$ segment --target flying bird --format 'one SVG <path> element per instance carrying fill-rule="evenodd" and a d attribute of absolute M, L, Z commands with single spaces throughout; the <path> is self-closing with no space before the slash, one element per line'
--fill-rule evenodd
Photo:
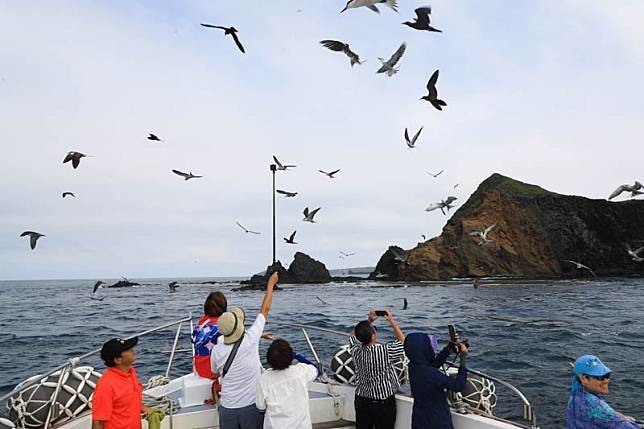
<path fill-rule="evenodd" d="M 454 190 L 460 185 L 458 183 L 454 185 L 453 188 Z"/>
<path fill-rule="evenodd" d="M 625 248 L 626 246 L 627 253 L 631 256 L 632 260 L 636 262 L 640 262 L 644 261 L 644 258 L 640 257 L 639 255 L 643 250 L 644 252 L 644 247 L 641 247 L 634 250 L 631 248 L 630 244 L 626 243 Z"/>
<path fill-rule="evenodd" d="M 425 240 L 426 240 L 426 235 L 422 234 L 421 235 L 422 239 Z"/>
<path fill-rule="evenodd" d="M 430 172 L 428 172 L 426 173 L 434 177 L 435 178 L 436 178 L 445 171 L 443 170 L 439 171 L 438 173 L 434 174 Z"/>
<path fill-rule="evenodd" d="M 439 202 L 430 204 L 425 210 L 425 211 L 430 212 L 437 209 L 440 209 L 443 214 L 446 215 L 444 209 L 447 209 L 448 213 L 453 206 L 450 204 L 453 202 L 458 198 L 453 196 L 448 196 L 446 200 L 442 200 Z"/>
<path fill-rule="evenodd" d="M 631 199 L 638 195 L 644 194 L 644 192 L 640 191 L 644 186 L 640 182 L 636 181 L 633 185 L 629 185 L 625 184 L 618 187 L 607 199 L 611 200 L 624 192 L 631 192 Z"/>
<path fill-rule="evenodd" d="M 275 157 L 277 156 L 273 156 L 273 158 L 277 166 L 277 170 L 281 170 L 285 171 L 289 169 L 287 168 L 292 168 L 296 167 L 296 165 L 292 165 L 284 164 L 284 165 Z"/>
<path fill-rule="evenodd" d="M 402 57 L 406 49 L 406 44 L 403 42 L 393 55 L 386 62 L 382 57 L 378 57 L 382 64 L 381 68 L 375 73 L 382 73 L 386 72 L 388 77 L 390 77 L 397 73 L 399 70 L 394 67 Z"/>
<path fill-rule="evenodd" d="M 86 157 L 88 156 L 84 154 L 79 152 L 71 151 L 67 153 L 67 154 L 63 161 L 63 163 L 68 163 L 66 162 L 72 161 L 72 165 L 75 170 L 79 165 L 80 161 L 81 158 Z"/>
<path fill-rule="evenodd" d="M 235 223 L 246 233 L 256 234 L 257 235 L 262 234 L 259 232 L 257 232 L 249 230 L 243 226 L 238 222 L 236 221 Z"/>
<path fill-rule="evenodd" d="M 308 207 L 306 207 L 303 212 L 304 216 L 303 221 L 309 222 L 311 223 L 315 223 L 315 221 L 313 219 L 315 215 L 320 209 L 321 208 L 318 208 L 310 212 L 309 211 Z"/>
<path fill-rule="evenodd" d="M 327 172 L 322 170 L 318 170 L 319 172 L 324 174 L 330 178 L 332 179 L 336 177 L 333 176 L 338 173 L 341 170 L 339 169 L 329 172 Z"/>
<path fill-rule="evenodd" d="M 438 95 L 436 85 L 438 78 L 439 74 L 439 70 L 436 70 L 432 75 L 428 81 L 427 85 L 428 95 L 424 96 L 419 99 L 424 100 L 429 102 L 438 110 L 442 111 L 442 107 L 448 105 L 444 100 L 438 99 Z"/>
<path fill-rule="evenodd" d="M 295 192 L 291 192 L 277 189 L 276 192 L 281 194 L 288 198 L 290 197 L 294 197 L 299 193 Z"/>
<path fill-rule="evenodd" d="M 157 141 L 162 142 L 163 140 L 159 138 L 159 137 L 152 133 L 149 133 L 147 139 L 151 141 Z"/>
<path fill-rule="evenodd" d="M 349 44 L 334 40 L 323 40 L 319 42 L 324 46 L 324 47 L 337 52 L 342 52 L 350 58 L 350 64 L 352 68 L 356 64 L 361 65 L 363 62 L 360 61 L 359 55 L 354 52 L 350 50 Z"/>
<path fill-rule="evenodd" d="M 106 283 L 104 282 L 99 280 L 94 284 L 93 291 L 92 293 L 95 294 L 100 287 Z"/>
<path fill-rule="evenodd" d="M 168 293 L 174 293 L 176 292 L 176 288 L 180 287 L 179 286 L 177 283 L 177 281 L 172 281 L 174 282 L 170 282 L 168 285 L 169 288 Z"/>
<path fill-rule="evenodd" d="M 431 13 L 431 7 L 428 6 L 415 9 L 416 17 L 413 22 L 408 21 L 401 23 L 417 30 L 424 30 L 432 32 L 443 32 L 440 30 L 435 28 L 430 25 L 430 20 L 429 16 Z"/>
<path fill-rule="evenodd" d="M 407 127 L 406 129 L 405 127 L 404 137 L 407 145 L 409 149 L 413 149 L 420 134 L 423 129 L 422 125 L 421 127 L 416 133 L 411 140 L 410 140 Z"/>
<path fill-rule="evenodd" d="M 593 277 L 597 278 L 596 274 L 594 273 L 592 269 L 585 265 L 575 261 L 569 260 L 564 260 L 564 262 L 568 262 L 575 265 L 577 270 L 581 269 L 585 269 L 589 271 L 592 275 Z"/>
<path fill-rule="evenodd" d="M 189 173 L 185 173 L 178 170 L 173 169 L 172 172 L 184 178 L 186 181 L 195 178 L 201 178 L 204 176 L 195 175 L 191 172 Z"/>
<path fill-rule="evenodd" d="M 393 10 L 397 12 L 397 0 L 349 0 L 344 9 L 340 13 L 344 12 L 348 9 L 362 7 L 366 7 L 375 12 L 380 13 L 379 9 L 376 6 L 376 4 L 384 4 L 389 7 Z"/>
<path fill-rule="evenodd" d="M 287 244 L 296 244 L 298 243 L 294 241 L 294 236 L 295 238 L 296 231 L 294 231 L 290 236 L 288 239 L 284 237 L 283 238 Z"/>
<path fill-rule="evenodd" d="M 62 198 L 66 198 L 68 196 L 74 197 L 75 199 L 75 194 L 71 192 L 63 192 L 62 194 Z"/>
<path fill-rule="evenodd" d="M 484 230 L 482 231 L 473 231 L 467 234 L 470 236 L 474 236 L 479 237 L 479 242 L 478 244 L 479 246 L 488 244 L 495 240 L 489 239 L 487 237 L 488 233 L 498 224 L 495 223 Z"/>
<path fill-rule="evenodd" d="M 37 242 L 40 237 L 44 237 L 46 235 L 37 232 L 29 231 L 25 231 L 19 235 L 21 236 L 19 237 L 29 236 L 30 238 L 30 246 L 32 250 L 36 248 L 35 247 Z"/>
<path fill-rule="evenodd" d="M 411 265 L 408 259 L 407 253 L 403 251 L 401 252 L 397 249 L 391 246 L 390 250 L 394 257 L 394 261 L 398 263 L 403 263 L 406 265 Z"/>
<path fill-rule="evenodd" d="M 202 26 L 210 28 L 215 28 L 224 30 L 224 34 L 227 35 L 231 35 L 235 43 L 239 49 L 242 53 L 245 53 L 245 50 L 240 41 L 237 35 L 237 30 L 233 27 L 227 27 L 201 23 Z"/>
<path fill-rule="evenodd" d="M 349 257 L 354 255 L 356 254 L 355 252 L 347 253 L 346 253 L 342 251 L 338 252 L 343 256 L 345 257 Z"/>

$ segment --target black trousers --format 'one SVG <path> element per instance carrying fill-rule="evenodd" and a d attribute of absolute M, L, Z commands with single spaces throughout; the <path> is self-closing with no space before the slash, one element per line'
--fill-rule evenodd
<path fill-rule="evenodd" d="M 356 429 L 393 429 L 395 424 L 396 416 L 396 410 L 395 395 L 383 400 L 376 400 L 355 395 L 354 403 L 356 414 Z"/>

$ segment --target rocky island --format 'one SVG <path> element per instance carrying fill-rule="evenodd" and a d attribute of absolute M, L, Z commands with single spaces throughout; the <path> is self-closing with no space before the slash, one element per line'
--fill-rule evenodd
<path fill-rule="evenodd" d="M 576 277 L 592 277 L 588 270 L 579 270 L 566 260 L 578 261 L 590 267 L 599 276 L 641 275 L 644 271 L 644 262 L 636 262 L 626 251 L 627 243 L 634 248 L 644 245 L 644 201 L 635 199 L 617 202 L 557 194 L 535 185 L 527 184 L 495 173 L 480 184 L 478 188 L 447 222 L 440 235 L 406 251 L 393 245 L 383 254 L 370 278 L 377 279 L 414 281 L 427 280 L 442 280 L 458 277 L 513 276 L 525 278 Z M 486 237 L 492 241 L 481 244 L 482 240 L 469 234 L 475 231 L 482 231 L 495 224 Z"/>

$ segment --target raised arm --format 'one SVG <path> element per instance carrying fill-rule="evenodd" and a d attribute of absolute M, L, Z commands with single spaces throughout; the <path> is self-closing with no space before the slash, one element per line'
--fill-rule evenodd
<path fill-rule="evenodd" d="M 386 316 L 385 316 L 387 320 L 390 324 L 395 335 L 397 340 L 401 342 L 404 342 L 405 338 L 405 336 L 398 326 L 392 315 L 389 311 L 390 310 L 385 310 L 386 314 Z"/>
<path fill-rule="evenodd" d="M 269 278 L 267 284 L 267 288 L 261 305 L 260 312 L 266 320 L 272 303 L 272 298 L 274 286 L 278 283 L 279 279 L 278 273 L 276 270 Z"/>

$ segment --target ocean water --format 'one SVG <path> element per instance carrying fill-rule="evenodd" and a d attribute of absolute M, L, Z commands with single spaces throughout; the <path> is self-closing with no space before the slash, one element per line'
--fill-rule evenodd
<path fill-rule="evenodd" d="M 644 419 L 644 376 L 644 326 L 642 307 L 644 300 L 644 279 L 609 279 L 599 281 L 559 281 L 499 283 L 484 284 L 476 290 L 469 283 L 442 285 L 362 282 L 288 286 L 274 295 L 267 331 L 290 341 L 295 350 L 312 357 L 300 331 L 271 325 L 271 321 L 302 323 L 348 332 L 372 307 L 390 309 L 405 333 L 416 331 L 438 333 L 441 345 L 445 343 L 448 324 L 454 324 L 471 345 L 469 367 L 508 381 L 518 387 L 534 405 L 541 428 L 565 428 L 565 411 L 571 376 L 567 364 L 581 354 L 597 354 L 613 371 L 611 391 L 606 399 L 613 407 L 627 415 Z M 196 319 L 201 314 L 204 299 L 210 291 L 221 290 L 227 295 L 229 307 L 244 306 L 249 322 L 257 314 L 263 294 L 255 291 L 231 292 L 236 283 L 199 284 L 207 279 L 146 279 L 139 287 L 100 290 L 103 301 L 90 300 L 93 280 L 22 281 L 0 281 L 0 394 L 8 392 L 20 381 L 59 365 L 70 358 L 100 347 L 104 341 L 115 336 L 126 336 L 185 317 L 191 312 Z M 142 337 L 137 350 L 140 356 L 137 366 L 142 381 L 165 372 L 176 327 Z M 323 362 L 328 364 L 334 349 L 347 342 L 345 337 L 311 332 L 312 341 Z M 497 386 L 499 402 L 494 414 L 512 419 L 521 415 L 521 406 L 501 386 Z M 179 352 L 173 361 L 171 376 L 181 375 L 191 370 L 191 352 Z M 380 338 L 388 341 L 393 337 L 386 321 L 378 320 Z M 179 347 L 189 349 L 189 326 L 183 326 Z M 177 280 L 181 285 L 175 294 L 168 294 L 167 282 Z M 86 362 L 100 370 L 104 367 L 97 358 L 91 358 Z M 410 307 L 402 311 L 403 298 L 407 298 Z M 260 352 L 263 356 L 268 343 L 264 341 Z"/>

